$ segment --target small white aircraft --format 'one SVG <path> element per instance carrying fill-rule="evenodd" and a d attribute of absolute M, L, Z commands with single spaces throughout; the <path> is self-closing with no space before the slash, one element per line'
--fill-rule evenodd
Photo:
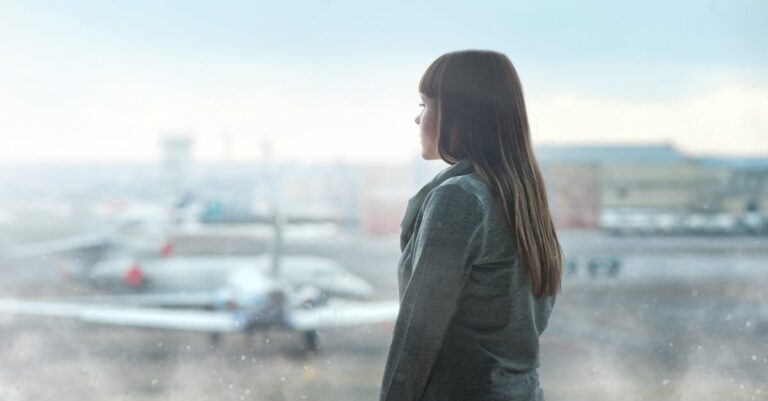
<path fill-rule="evenodd" d="M 317 350 L 317 330 L 334 327 L 371 324 L 395 321 L 399 308 L 398 301 L 361 302 L 374 294 L 372 286 L 364 280 L 348 272 L 332 260 L 308 256 L 281 256 L 283 219 L 276 218 L 274 240 L 270 254 L 251 257 L 190 257 L 172 256 L 141 261 L 126 257 L 108 259 L 95 263 L 88 268 L 85 278 L 95 286 L 118 292 L 107 295 L 30 300 L 26 299 L 0 299 L 0 314 L 74 318 L 82 321 L 118 325 L 204 332 L 211 334 L 211 339 L 218 342 L 222 333 L 249 332 L 260 329 L 280 328 L 304 333 L 306 349 Z"/>
<path fill-rule="evenodd" d="M 165 221 L 171 218 L 159 219 L 160 212 L 147 212 L 148 206 L 141 209 L 131 209 L 131 214 L 111 211 L 103 216 L 94 224 L 97 228 L 91 232 L 26 244 L 7 247 L 0 249 L 0 260 L 6 263 L 22 263 L 26 260 L 41 259 L 49 263 L 53 261 L 62 262 L 60 272 L 73 279 L 86 278 L 89 272 L 100 262 L 111 259 L 129 257 L 145 259 L 166 257 L 173 253 L 173 245 L 167 233 L 169 224 Z M 91 220 L 89 211 L 86 220 Z"/>

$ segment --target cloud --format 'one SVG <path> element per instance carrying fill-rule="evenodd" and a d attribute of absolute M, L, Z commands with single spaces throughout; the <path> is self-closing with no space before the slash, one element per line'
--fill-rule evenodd
<path fill-rule="evenodd" d="M 672 142 L 685 151 L 694 153 L 745 154 L 768 154 L 768 88 L 739 85 L 727 85 L 704 93 L 677 99 L 673 101 L 635 102 L 614 98 L 586 96 L 575 93 L 562 93 L 532 98 L 529 107 L 534 141 L 542 143 L 627 143 Z"/>
<path fill-rule="evenodd" d="M 162 65 L 110 70 L 97 77 L 39 75 L 39 79 L 19 81 L 0 89 L 0 132 L 4 146 L 0 147 L 0 160 L 47 161 L 86 160 L 111 161 L 148 161 L 160 159 L 162 135 L 184 132 L 195 136 L 194 157 L 199 160 L 219 160 L 226 154 L 236 160 L 260 159 L 263 155 L 263 142 L 270 141 L 275 159 L 374 161 L 401 162 L 418 157 L 418 128 L 412 121 L 418 111 L 417 82 L 428 58 L 407 62 L 370 59 L 317 61 L 312 67 L 274 63 L 248 64 Z M 763 138 L 768 128 L 768 87 L 744 74 L 721 76 L 723 71 L 710 71 L 710 75 L 693 79 L 704 84 L 665 95 L 647 96 L 626 96 L 628 89 L 643 90 L 643 83 L 633 82 L 619 92 L 595 91 L 586 81 L 580 86 L 558 85 L 542 86 L 546 75 L 557 78 L 560 74 L 540 72 L 529 87 L 529 107 L 534 143 L 628 143 L 669 141 L 692 153 L 768 154 L 768 142 Z M 681 71 L 664 77 L 687 79 Z M 589 76 L 583 80 L 600 83 L 596 78 Z"/>
<path fill-rule="evenodd" d="M 307 72 L 283 71 L 272 67 L 267 69 L 208 70 L 204 73 L 185 76 L 159 73 L 149 77 L 126 77 L 101 85 L 85 82 L 83 92 L 69 99 L 59 96 L 54 86 L 36 88 L 36 94 L 20 102 L 17 94 L 23 92 L 21 88 L 0 94 L 0 127 L 5 145 L 0 150 L 0 158 L 7 160 L 104 160 L 120 161 L 153 160 L 160 158 L 160 140 L 165 134 L 185 132 L 195 137 L 195 157 L 199 159 L 219 159 L 224 153 L 224 135 L 229 137 L 230 155 L 237 159 L 259 159 L 262 155 L 262 144 L 265 138 L 271 141 L 277 159 L 332 160 L 386 160 L 411 158 L 418 150 L 418 129 L 412 120 L 418 110 L 416 79 L 391 82 L 392 77 L 371 76 L 362 73 L 345 77 L 328 76 L 321 80 Z"/>

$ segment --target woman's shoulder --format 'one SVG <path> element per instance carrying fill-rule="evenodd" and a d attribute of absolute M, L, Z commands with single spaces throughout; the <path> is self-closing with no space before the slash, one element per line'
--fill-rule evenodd
<path fill-rule="evenodd" d="M 467 199 L 472 199 L 484 210 L 488 210 L 492 198 L 487 186 L 474 171 L 473 173 L 451 177 L 443 182 L 431 191 L 437 193 L 434 195 L 442 194 L 449 195 L 459 193 L 465 193 L 469 195 L 463 197 Z"/>

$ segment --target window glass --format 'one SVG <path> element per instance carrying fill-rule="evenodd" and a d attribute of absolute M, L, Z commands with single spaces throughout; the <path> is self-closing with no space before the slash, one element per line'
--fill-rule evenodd
<path fill-rule="evenodd" d="M 768 143 L 767 4 L 753 1 L 667 2 L 353 2 L 330 0 L 315 2 L 93 2 L 68 1 L 0 3 L 0 286 L 0 385 L 5 400 L 189 399 L 246 400 L 376 400 L 397 312 L 400 223 L 408 200 L 448 163 L 422 160 L 416 116 L 420 112 L 419 79 L 428 65 L 444 52 L 469 48 L 494 49 L 510 56 L 524 87 L 533 144 L 564 253 L 562 290 L 540 342 L 540 382 L 548 400 L 756 400 L 768 398 Z"/>

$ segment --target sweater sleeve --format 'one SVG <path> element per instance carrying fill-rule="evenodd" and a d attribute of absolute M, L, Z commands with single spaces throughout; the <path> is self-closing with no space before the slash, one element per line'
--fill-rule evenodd
<path fill-rule="evenodd" d="M 430 374 L 441 348 L 445 333 L 456 309 L 461 290 L 473 264 L 479 256 L 481 247 L 481 223 L 484 212 L 478 199 L 459 185 L 446 184 L 435 188 L 427 197 L 421 223 L 416 234 L 413 253 L 413 272 L 404 291 L 382 382 L 381 401 L 417 401 L 424 391 Z"/>

